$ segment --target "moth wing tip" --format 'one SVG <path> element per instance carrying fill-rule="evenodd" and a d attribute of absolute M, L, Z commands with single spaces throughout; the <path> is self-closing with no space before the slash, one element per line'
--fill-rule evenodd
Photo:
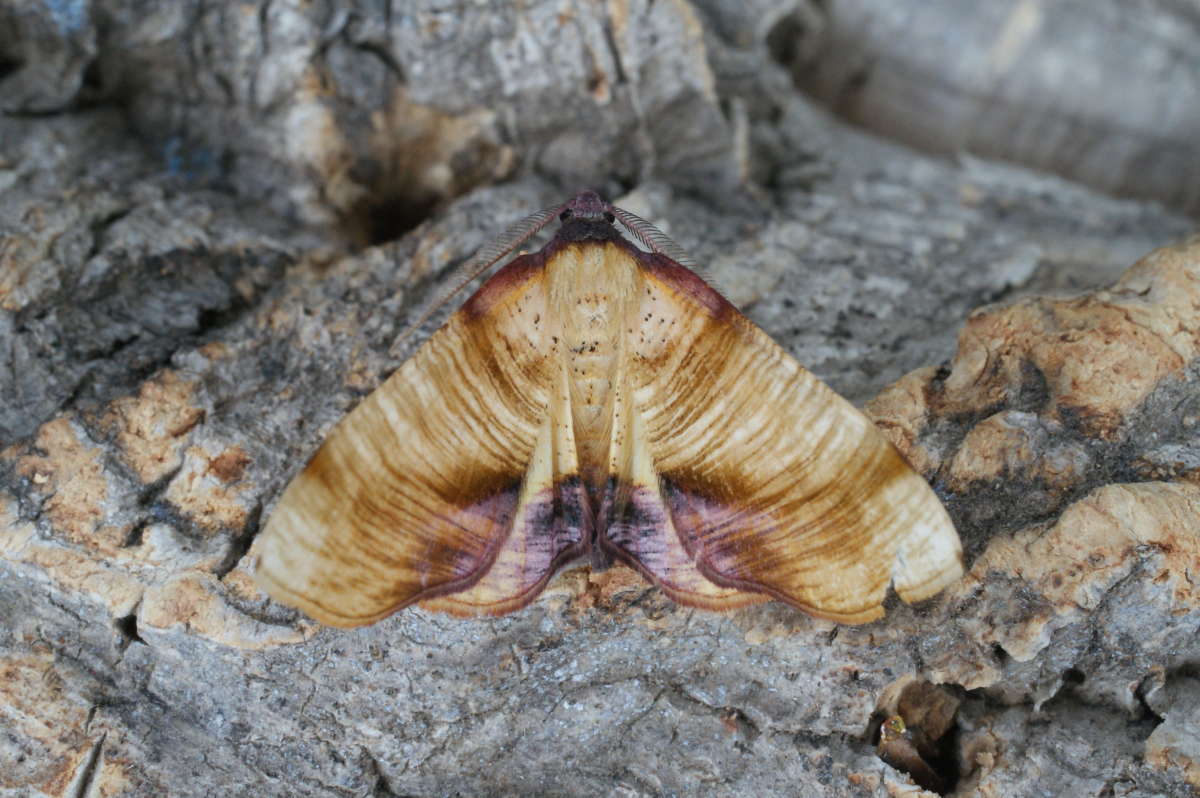
<path fill-rule="evenodd" d="M 961 542 L 951 520 L 939 503 L 938 512 L 928 519 L 919 521 L 903 540 L 897 550 L 892 572 L 892 584 L 900 598 L 907 603 L 915 603 L 932 597 L 960 579 L 965 572 Z"/>

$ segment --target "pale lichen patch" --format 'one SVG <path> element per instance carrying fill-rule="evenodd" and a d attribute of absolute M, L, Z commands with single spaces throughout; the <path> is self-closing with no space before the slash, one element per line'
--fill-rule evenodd
<path fill-rule="evenodd" d="M 28 479 L 32 485 L 31 495 L 41 499 L 41 513 L 51 524 L 56 534 L 68 541 L 108 554 L 115 553 L 123 544 L 131 525 L 112 520 L 110 513 L 114 491 L 105 468 L 103 449 L 90 441 L 81 427 L 72 418 L 63 416 L 46 423 L 39 430 L 33 444 L 16 456 L 15 468 L 17 475 Z"/>
<path fill-rule="evenodd" d="M 204 419 L 205 411 L 194 403 L 196 384 L 174 371 L 166 370 L 142 384 L 136 395 L 121 398 L 112 402 L 100 424 L 114 434 L 126 462 L 143 484 L 153 484 L 180 467 L 189 432 Z"/>
<path fill-rule="evenodd" d="M 194 445 L 187 448 L 180 471 L 170 482 L 163 497 L 207 533 L 215 534 L 222 530 L 241 529 L 246 525 L 253 503 L 253 486 L 242 477 L 251 459 L 240 446 L 229 446 L 214 452 L 206 446 Z"/>
<path fill-rule="evenodd" d="M 196 571 L 189 571 L 173 577 L 161 584 L 147 589 L 138 613 L 138 628 L 143 631 L 156 630 L 163 632 L 182 628 L 185 632 L 225 645 L 246 649 L 261 649 L 302 642 L 310 637 L 317 629 L 316 624 L 302 624 L 298 627 L 267 624 L 247 616 L 229 604 L 224 595 L 224 588 L 213 574 Z"/>

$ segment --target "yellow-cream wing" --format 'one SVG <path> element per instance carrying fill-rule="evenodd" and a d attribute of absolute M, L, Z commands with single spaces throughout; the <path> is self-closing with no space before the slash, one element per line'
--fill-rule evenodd
<path fill-rule="evenodd" d="M 909 603 L 932 595 L 961 575 L 961 547 L 952 523 L 932 490 L 863 414 L 810 374 L 760 330 L 687 269 L 657 254 L 641 257 L 645 287 L 626 362 L 632 391 L 630 459 L 636 467 L 627 527 L 614 526 L 609 542 L 682 602 L 713 608 L 746 604 L 745 594 L 767 594 L 823 618 L 856 624 L 880 617 L 888 583 Z M 673 587 L 653 531 L 656 511 L 704 578 L 731 592 L 727 598 L 701 591 L 693 598 Z"/>
<path fill-rule="evenodd" d="M 672 529 L 657 487 L 657 476 L 644 446 L 634 445 L 646 437 L 631 400 L 630 336 L 636 327 L 645 288 L 639 263 L 639 250 L 601 228 L 592 228 L 598 235 L 551 245 L 546 262 L 546 282 L 566 379 L 555 415 L 574 436 L 558 447 L 578 458 L 578 470 L 597 516 L 599 556 L 592 559 L 598 565 L 613 556 L 634 567 L 675 599 L 696 606 L 726 607 L 766 600 L 765 596 L 718 585 L 702 574 Z M 634 545 L 624 545 L 629 537 L 637 537 Z"/>
<path fill-rule="evenodd" d="M 553 422 L 555 383 L 562 375 L 547 322 L 542 260 L 536 254 L 519 257 L 499 272 L 382 385 L 336 426 L 308 465 L 288 486 L 257 543 L 257 580 L 274 597 L 329 625 L 352 626 L 370 623 L 414 602 L 460 614 L 501 614 L 531 601 L 561 562 L 581 552 L 588 537 L 588 514 L 578 506 L 586 501 L 573 475 L 570 442 L 557 440 Z"/>
<path fill-rule="evenodd" d="M 677 602 L 706 609 L 727 610 L 768 600 L 764 594 L 717 583 L 702 571 L 693 552 L 687 545 L 688 538 L 680 533 L 664 497 L 643 414 L 638 409 L 633 377 L 644 375 L 643 367 L 635 363 L 627 342 L 627 354 L 620 363 L 615 382 L 623 388 L 615 397 L 608 472 L 610 476 L 607 492 L 602 502 L 597 525 L 601 532 L 597 544 L 610 555 L 633 567 Z"/>

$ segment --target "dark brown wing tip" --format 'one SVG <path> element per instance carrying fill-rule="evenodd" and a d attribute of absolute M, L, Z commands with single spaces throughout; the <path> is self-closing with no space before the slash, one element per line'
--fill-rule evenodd
<path fill-rule="evenodd" d="M 545 249 L 539 251 L 519 256 L 501 268 L 489 279 L 462 305 L 461 310 L 469 317 L 474 319 L 485 315 L 512 291 L 530 278 L 545 265 Z"/>
<path fill-rule="evenodd" d="M 731 313 L 740 315 L 735 306 L 697 274 L 688 267 L 661 253 L 643 253 L 639 259 L 645 269 L 658 280 L 680 294 L 696 302 L 715 318 L 721 318 Z"/>

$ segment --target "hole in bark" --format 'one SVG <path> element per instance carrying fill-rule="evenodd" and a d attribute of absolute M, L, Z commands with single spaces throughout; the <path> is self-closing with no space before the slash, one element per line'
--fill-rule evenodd
<path fill-rule="evenodd" d="M 23 66 L 23 62 L 17 58 L 5 53 L 0 53 L 0 80 L 4 79 L 10 75 L 16 72 Z"/>
<path fill-rule="evenodd" d="M 787 66 L 794 64 L 800 57 L 802 50 L 801 43 L 806 37 L 806 28 L 799 16 L 794 14 L 789 14 L 781 19 L 767 32 L 766 41 L 769 54 L 777 63 Z"/>
<path fill-rule="evenodd" d="M 1081 671 L 1075 668 L 1069 668 L 1062 673 L 1062 681 L 1064 685 L 1082 685 L 1086 680 L 1086 675 Z"/>
<path fill-rule="evenodd" d="M 114 621 L 114 627 L 121 636 L 122 640 L 122 649 L 133 643 L 145 643 L 138 633 L 136 614 L 130 614 L 119 618 Z"/>
<path fill-rule="evenodd" d="M 958 755 L 959 733 L 957 715 L 960 699 L 946 688 L 923 681 L 909 674 L 888 686 L 881 696 L 869 730 L 879 758 L 895 769 L 907 773 L 920 788 L 944 795 L 956 789 L 960 776 Z"/>
<path fill-rule="evenodd" d="M 104 84 L 103 73 L 98 62 L 99 61 L 93 60 L 86 67 L 82 76 L 82 90 L 92 97 L 97 97 L 102 94 Z"/>
<path fill-rule="evenodd" d="M 363 203 L 352 216 L 349 226 L 350 237 L 356 241 L 368 246 L 381 244 L 398 239 L 416 227 L 431 215 L 438 202 L 438 198 L 432 194 L 403 195 L 393 194 Z"/>

